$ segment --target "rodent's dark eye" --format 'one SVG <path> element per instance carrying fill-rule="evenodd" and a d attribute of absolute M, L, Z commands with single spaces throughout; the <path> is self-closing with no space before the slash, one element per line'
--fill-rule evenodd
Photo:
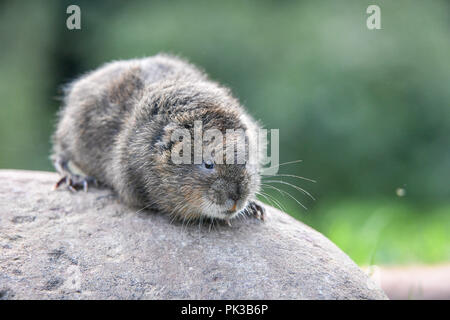
<path fill-rule="evenodd" d="M 209 169 L 213 169 L 214 168 L 214 164 L 213 162 L 208 160 L 209 161 L 204 162 L 204 164 L 205 168 Z"/>

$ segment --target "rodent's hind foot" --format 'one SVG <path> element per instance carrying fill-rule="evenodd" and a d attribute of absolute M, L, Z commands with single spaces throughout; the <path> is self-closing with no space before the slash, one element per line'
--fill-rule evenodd
<path fill-rule="evenodd" d="M 265 208 L 254 201 L 249 201 L 249 203 L 246 209 L 251 214 L 252 214 L 258 219 L 262 221 L 266 220 L 265 219 Z"/>
<path fill-rule="evenodd" d="M 80 190 L 84 190 L 84 192 L 88 192 L 89 185 L 94 185 L 98 188 L 98 184 L 96 179 L 92 177 L 88 176 L 74 175 L 64 175 L 61 179 L 57 181 L 53 188 L 53 190 L 54 190 L 58 189 L 61 185 L 66 184 L 69 190 L 75 192 Z"/>

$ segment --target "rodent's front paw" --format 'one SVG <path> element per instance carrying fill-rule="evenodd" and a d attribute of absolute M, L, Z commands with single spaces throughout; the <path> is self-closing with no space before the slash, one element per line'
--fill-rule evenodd
<path fill-rule="evenodd" d="M 261 220 L 264 221 L 265 215 L 265 208 L 254 201 L 249 201 L 249 203 L 246 209 L 249 213 L 254 215 L 256 218 Z"/>

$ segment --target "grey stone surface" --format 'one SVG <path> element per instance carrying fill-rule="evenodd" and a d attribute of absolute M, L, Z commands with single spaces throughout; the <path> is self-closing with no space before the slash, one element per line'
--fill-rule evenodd
<path fill-rule="evenodd" d="M 384 299 L 386 295 L 355 265 L 352 260 L 321 234 L 278 210 L 268 207 L 266 223 L 252 218 L 233 221 L 231 228 L 223 223 L 212 226 L 186 225 L 171 221 L 166 215 L 127 208 L 119 203 L 110 191 L 90 189 L 88 193 L 73 193 L 64 189 L 51 191 L 58 176 L 53 173 L 5 170 L 0 170 L 0 299 L 9 299 Z"/>

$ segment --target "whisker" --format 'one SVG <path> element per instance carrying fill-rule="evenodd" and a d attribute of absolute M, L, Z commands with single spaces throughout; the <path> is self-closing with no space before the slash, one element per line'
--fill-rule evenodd
<path fill-rule="evenodd" d="M 153 205 L 154 204 L 153 202 L 147 205 L 135 212 L 135 214 L 139 214 L 139 213 Z"/>
<path fill-rule="evenodd" d="M 209 232 L 211 232 L 211 228 L 214 228 L 212 229 L 216 230 L 215 225 L 215 219 L 213 216 L 211 219 L 211 222 L 209 226 Z"/>
<path fill-rule="evenodd" d="M 276 177 L 292 177 L 308 181 L 315 183 L 318 182 L 312 179 L 300 176 L 288 174 L 274 174 L 276 175 L 271 175 L 263 176 L 263 178 Z"/>
<path fill-rule="evenodd" d="M 293 160 L 295 161 L 291 161 L 287 162 L 277 165 L 266 168 L 261 168 L 264 169 L 270 169 L 286 165 L 291 164 L 302 162 L 304 160 Z"/>
<path fill-rule="evenodd" d="M 270 187 L 275 190 L 279 192 L 281 196 L 282 195 L 284 198 L 284 195 L 279 188 L 277 188 L 271 185 L 262 183 L 261 185 L 264 187 Z"/>
<path fill-rule="evenodd" d="M 279 189 L 271 185 L 262 184 L 263 186 L 271 188 L 278 191 L 278 192 L 283 193 L 287 195 L 294 200 L 301 206 L 306 210 L 307 210 L 307 207 L 305 206 L 300 202 L 293 196 L 288 192 L 284 190 Z"/>
<path fill-rule="evenodd" d="M 279 183 L 287 185 L 292 187 L 301 192 L 302 192 L 307 195 L 313 200 L 315 201 L 316 199 L 308 192 L 302 188 L 299 187 L 287 182 L 280 180 L 269 180 L 264 182 L 273 183 Z"/>
<path fill-rule="evenodd" d="M 267 194 L 277 205 L 280 209 L 281 211 L 286 212 L 287 212 L 287 211 L 283 204 L 275 198 L 275 197 L 268 194 Z M 283 196 L 284 198 L 284 195 Z"/>
<path fill-rule="evenodd" d="M 199 224 L 199 231 L 200 233 L 201 229 L 203 222 L 203 215 L 200 215 Z"/>
<path fill-rule="evenodd" d="M 262 196 L 268 201 L 272 203 L 274 203 L 269 199 L 266 197 L 268 196 L 267 193 L 264 193 L 260 191 L 258 192 L 254 192 L 258 195 L 261 195 Z"/>
<path fill-rule="evenodd" d="M 266 199 L 272 204 L 274 204 L 281 210 L 285 212 L 286 212 L 286 209 L 282 206 L 280 202 L 273 197 L 266 193 L 264 193 L 260 191 L 260 192 L 255 193 L 262 196 Z"/>

